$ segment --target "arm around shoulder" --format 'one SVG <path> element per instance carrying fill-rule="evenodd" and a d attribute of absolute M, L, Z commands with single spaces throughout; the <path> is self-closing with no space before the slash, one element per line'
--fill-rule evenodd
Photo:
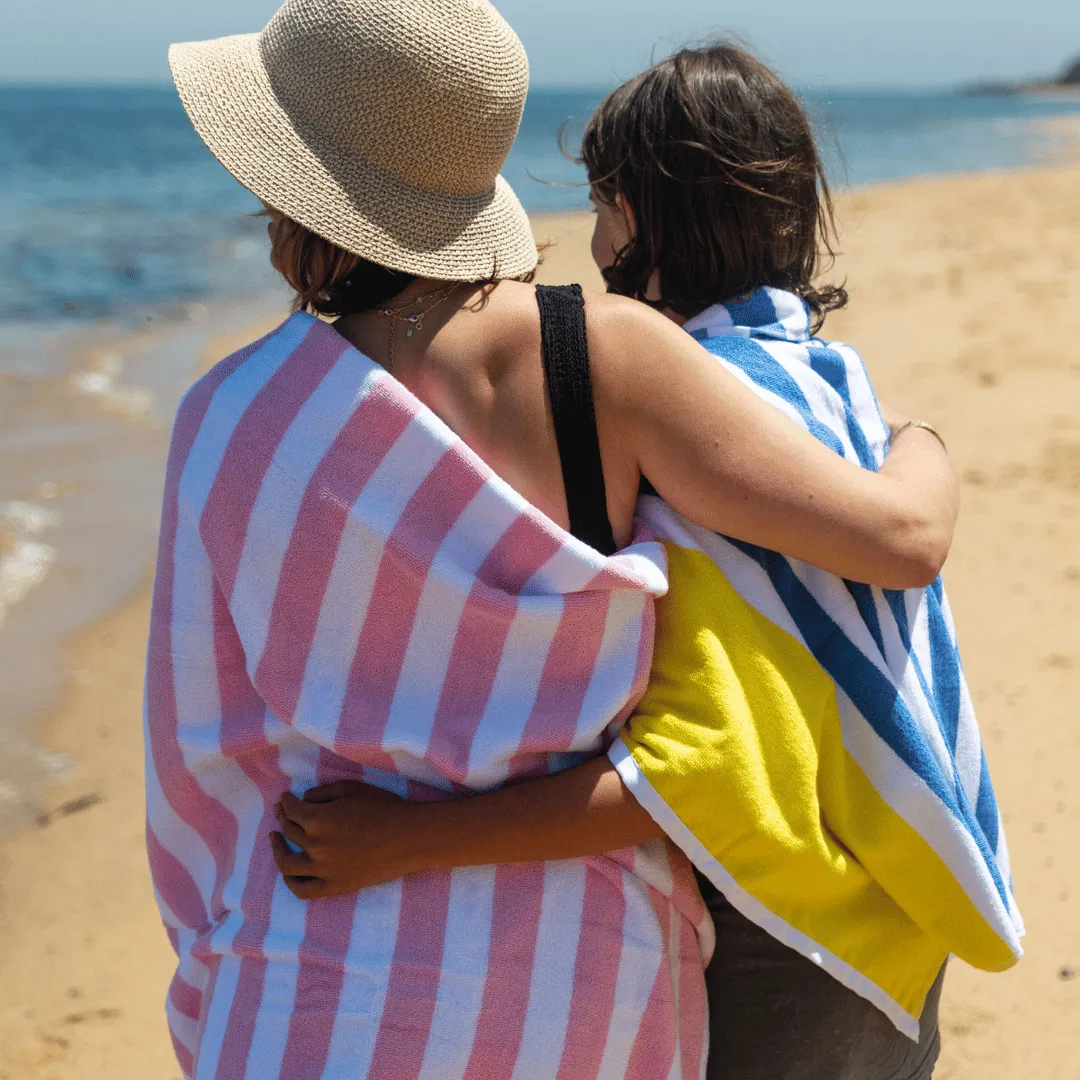
<path fill-rule="evenodd" d="M 632 460 L 672 508 L 704 527 L 809 562 L 848 579 L 896 589 L 924 586 L 935 578 L 947 554 L 958 514 L 958 484 L 944 449 L 929 433 L 906 435 L 881 471 L 875 474 L 846 461 L 771 406 L 676 325 L 643 305 L 610 296 L 589 300 L 590 337 L 598 425 L 606 466 L 609 455 Z"/>

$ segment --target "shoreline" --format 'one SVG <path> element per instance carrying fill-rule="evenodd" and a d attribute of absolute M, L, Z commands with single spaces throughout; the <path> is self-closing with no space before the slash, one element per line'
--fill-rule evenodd
<path fill-rule="evenodd" d="M 13 375 L 0 446 L 7 455 L 0 515 L 0 620 L 3 624 L 0 680 L 5 686 L 5 710 L 0 731 L 0 835 L 31 824 L 39 815 L 42 790 L 71 767 L 68 761 L 42 751 L 36 736 L 45 718 L 56 708 L 69 681 L 82 677 L 61 660 L 67 642 L 134 594 L 151 567 L 169 432 L 176 405 L 196 374 L 192 359 L 217 350 L 223 335 L 244 333 L 278 305 L 269 299 L 195 310 L 195 317 L 158 319 L 131 331 L 108 324 L 62 329 L 51 336 L 24 334 L 27 345 L 25 373 Z"/>
<path fill-rule="evenodd" d="M 1028 956 L 1014 972 L 990 977 L 953 964 L 946 987 L 940 1080 L 1057 1080 L 1061 1062 L 1070 1059 L 1080 980 L 1061 973 L 1080 969 L 1080 870 L 1067 855 L 1080 820 L 1080 744 L 1069 705 L 1080 689 L 1080 558 L 1073 538 L 1080 518 L 1080 351 L 1068 312 L 1080 309 L 1080 208 L 1072 194 L 1080 184 L 1080 166 L 1054 166 L 876 184 L 839 195 L 843 254 L 835 276 L 852 280 L 852 308 L 830 317 L 826 335 L 853 341 L 864 353 L 883 396 L 941 426 L 963 479 L 965 506 L 946 577 L 1011 844 L 1020 902 L 1029 923 Z M 149 585 L 145 573 L 135 595 L 78 632 L 63 651 L 65 668 L 86 676 L 65 681 L 59 706 L 38 729 L 44 745 L 75 758 L 74 775 L 49 788 L 41 803 L 49 823 L 0 840 L 0 1080 L 178 1079 L 161 1012 L 173 956 L 157 921 L 143 855 L 141 705 Z M 534 216 L 537 238 L 558 241 L 547 253 L 538 280 L 600 285 L 588 253 L 591 215 L 581 212 Z M 215 337 L 200 359 L 203 367 L 259 335 L 246 325 Z"/>

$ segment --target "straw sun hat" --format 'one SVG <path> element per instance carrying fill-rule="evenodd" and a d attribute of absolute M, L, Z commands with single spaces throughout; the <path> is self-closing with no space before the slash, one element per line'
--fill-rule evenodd
<path fill-rule="evenodd" d="M 462 281 L 519 276 L 535 268 L 538 254 L 527 216 L 500 172 L 517 132 L 528 87 L 528 62 L 519 38 L 487 0 L 288 0 L 261 33 L 171 46 L 170 65 L 180 97 L 199 135 L 227 169 L 264 202 L 347 251 L 387 267 L 423 277 Z"/>

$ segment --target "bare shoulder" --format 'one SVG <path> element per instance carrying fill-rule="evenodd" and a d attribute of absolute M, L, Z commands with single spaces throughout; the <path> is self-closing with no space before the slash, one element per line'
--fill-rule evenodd
<path fill-rule="evenodd" d="M 639 301 L 611 294 L 585 293 L 586 311 L 589 324 L 590 343 L 603 353 L 625 354 L 628 345 L 640 347 L 649 346 L 656 348 L 680 350 L 693 347 L 697 344 L 675 324 L 661 313 Z"/>
<path fill-rule="evenodd" d="M 594 384 L 599 394 L 625 402 L 642 394 L 655 394 L 656 379 L 676 373 L 688 360 L 693 362 L 701 348 L 698 343 L 662 314 L 640 302 L 620 296 L 588 293 L 585 299 Z"/>
<path fill-rule="evenodd" d="M 601 332 L 630 333 L 644 329 L 656 330 L 669 322 L 662 315 L 642 302 L 618 295 L 586 291 L 584 295 L 587 315 L 591 327 Z"/>

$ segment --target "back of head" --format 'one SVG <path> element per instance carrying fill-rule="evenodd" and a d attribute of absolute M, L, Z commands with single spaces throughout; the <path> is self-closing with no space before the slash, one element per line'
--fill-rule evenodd
<path fill-rule="evenodd" d="M 801 295 L 819 317 L 847 302 L 843 288 L 814 286 L 823 257 L 831 257 L 832 206 L 821 160 L 808 119 L 797 97 L 772 71 L 746 51 L 725 43 L 704 48 L 683 50 L 612 92 L 586 127 L 582 151 L 595 197 L 610 204 L 620 195 L 633 217 L 635 236 L 604 275 L 611 290 L 691 317 L 714 303 L 729 301 L 763 285 L 786 289 Z M 660 296 L 649 295 L 658 280 Z"/>

